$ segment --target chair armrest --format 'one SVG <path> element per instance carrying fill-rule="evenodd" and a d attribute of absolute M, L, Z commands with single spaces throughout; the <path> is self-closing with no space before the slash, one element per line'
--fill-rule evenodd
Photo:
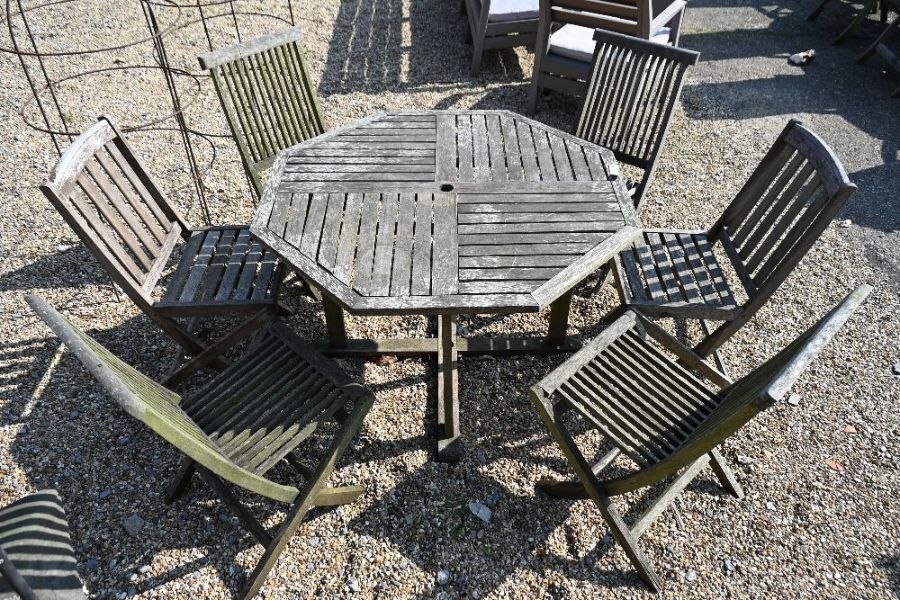
<path fill-rule="evenodd" d="M 659 14 L 654 16 L 651 22 L 650 32 L 651 36 L 653 35 L 675 18 L 680 13 L 686 8 L 686 0 L 674 0 Z"/>
<path fill-rule="evenodd" d="M 655 323 L 639 314 L 637 316 L 640 324 L 650 336 L 662 346 L 677 356 L 686 367 L 695 371 L 722 389 L 733 384 L 732 380 L 705 361 L 702 357 L 683 345 L 675 338 Z"/>

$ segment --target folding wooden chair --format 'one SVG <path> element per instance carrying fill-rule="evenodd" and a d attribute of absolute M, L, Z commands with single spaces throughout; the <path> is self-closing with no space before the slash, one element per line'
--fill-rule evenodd
<path fill-rule="evenodd" d="M 266 550 L 241 597 L 250 598 L 258 592 L 278 557 L 312 506 L 330 506 L 352 502 L 365 491 L 361 486 L 324 487 L 326 481 L 372 405 L 375 397 L 363 386 L 350 380 L 336 364 L 313 351 L 276 319 L 262 311 L 254 318 L 265 321 L 262 334 L 245 354 L 196 393 L 185 399 L 127 365 L 68 321 L 40 297 L 27 296 L 28 303 L 127 413 L 141 421 L 185 456 L 181 466 L 166 494 L 169 502 L 182 495 L 195 469 Z M 285 519 L 273 537 L 231 493 L 227 483 L 291 506 Z M 317 457 L 311 448 L 303 446 L 315 464 L 312 469 L 303 462 L 298 447 L 321 427 L 334 424 L 329 448 Z M 300 488 L 267 479 L 266 473 L 283 459 L 293 466 L 306 482 Z M 249 329 L 229 341 L 233 343 L 255 330 Z"/>
<path fill-rule="evenodd" d="M 86 595 L 77 571 L 77 566 L 64 509 L 56 490 L 46 489 L 29 495 L 16 501 L 0 510 L 0 599 L 20 598 L 24 600 L 84 600 Z"/>
<path fill-rule="evenodd" d="M 686 4 L 685 0 L 664 0 L 658 3 L 651 0 L 540 0 L 539 24 L 535 44 L 535 57 L 529 97 L 529 111 L 536 111 L 538 92 L 543 89 L 552 89 L 580 97 L 585 95 L 592 62 L 595 53 L 594 30 L 617 32 L 662 44 L 678 45 L 681 24 Z"/>
<path fill-rule="evenodd" d="M 657 159 L 663 148 L 675 105 L 679 97 L 687 69 L 697 63 L 700 54 L 692 51 L 655 43 L 622 34 L 599 30 L 594 33 L 596 47 L 586 95 L 575 132 L 577 136 L 612 150 L 619 160 L 643 170 L 642 180 L 626 183 L 637 209 L 654 173 Z"/>
<path fill-rule="evenodd" d="M 700 319 L 704 328 L 708 328 L 707 320 L 724 321 L 693 349 L 702 356 L 708 356 L 741 327 L 765 304 L 809 250 L 856 189 L 831 149 L 817 136 L 797 121 L 791 120 L 737 196 L 709 230 L 645 230 L 642 239 L 614 259 L 617 286 L 623 306 L 633 307 L 645 315 L 683 319 Z M 716 252 L 718 248 L 725 254 L 746 295 L 746 300 L 738 301 Z"/>
<path fill-rule="evenodd" d="M 481 61 L 485 50 L 523 46 L 533 46 L 538 26 L 538 8 L 539 0 L 463 0 L 463 13 L 467 15 L 468 35 L 473 44 L 472 73 L 477 74 L 480 70 Z"/>
<path fill-rule="evenodd" d="M 708 463 L 725 489 L 740 498 L 744 493 L 716 448 L 762 411 L 781 400 L 822 349 L 872 290 L 864 284 L 844 299 L 836 308 L 784 349 L 748 375 L 733 383 L 648 319 L 631 310 L 530 390 L 531 400 L 577 476 L 575 481 L 541 480 L 536 486 L 554 497 L 590 498 L 597 506 L 616 539 L 643 580 L 656 592 L 663 584 L 637 544 L 638 538 Z M 629 526 L 612 503 L 611 497 L 650 487 L 674 477 L 654 502 Z M 562 416 L 571 412 L 590 428 L 598 431 L 612 443 L 612 449 L 594 464 L 583 453 Z M 603 478 L 603 471 L 621 455 L 631 459 L 638 467 L 618 476 Z M 674 361 L 663 349 L 677 356 Z"/>
<path fill-rule="evenodd" d="M 237 144 L 245 170 L 257 198 L 261 196 L 265 181 L 263 176 L 280 151 L 324 133 L 326 127 L 321 107 L 302 53 L 302 33 L 300 27 L 292 27 L 278 32 L 202 55 L 198 57 L 201 68 L 210 72 L 230 129 Z"/>
<path fill-rule="evenodd" d="M 287 312 L 277 303 L 283 268 L 280 259 L 251 236 L 248 226 L 222 226 L 193 229 L 162 193 L 110 118 L 101 116 L 98 122 L 77 138 L 61 157 L 48 181 L 40 189 L 105 269 L 111 278 L 143 312 L 177 342 L 189 356 L 203 352 L 206 344 L 174 319 L 233 315 L 250 315 L 262 309 Z M 171 279 L 165 287 L 158 285 L 181 241 L 180 257 Z"/>

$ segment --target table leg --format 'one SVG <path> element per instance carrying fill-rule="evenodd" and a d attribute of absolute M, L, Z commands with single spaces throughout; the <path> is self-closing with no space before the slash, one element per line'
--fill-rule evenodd
<path fill-rule="evenodd" d="M 457 325 L 455 315 L 440 315 L 438 323 L 438 342 L 437 364 L 438 368 L 437 417 L 442 437 L 438 442 L 437 459 L 444 462 L 457 462 L 462 459 L 463 451 L 459 428 L 458 379 L 457 371 L 458 353 L 456 342 Z"/>
<path fill-rule="evenodd" d="M 550 321 L 548 334 L 545 340 L 545 343 L 552 346 L 560 346 L 565 343 L 573 290 L 570 290 L 551 303 L 550 310 Z"/>
<path fill-rule="evenodd" d="M 341 348 L 347 346 L 347 337 L 343 309 L 336 303 L 328 297 L 323 294 L 322 299 L 325 317 L 327 333 L 330 347 Z"/>

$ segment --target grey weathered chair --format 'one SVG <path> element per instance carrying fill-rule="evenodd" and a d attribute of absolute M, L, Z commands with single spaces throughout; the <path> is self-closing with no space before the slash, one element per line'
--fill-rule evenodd
<path fill-rule="evenodd" d="M 649 320 L 630 310 L 533 388 L 530 394 L 535 407 L 576 475 L 575 481 L 541 480 L 537 487 L 554 497 L 592 499 L 641 578 L 656 592 L 663 584 L 637 544 L 638 538 L 708 463 L 725 489 L 740 498 L 744 493 L 716 448 L 762 411 L 780 401 L 822 349 L 872 290 L 863 284 L 848 296 L 832 311 L 784 349 L 743 378 L 733 383 Z M 661 493 L 629 527 L 613 504 L 610 497 L 654 486 L 673 478 Z M 585 456 L 572 434 L 566 412 L 603 435 L 613 446 L 596 464 Z M 604 478 L 602 472 L 622 455 L 638 466 Z M 674 361 L 663 349 L 676 356 Z"/>
<path fill-rule="evenodd" d="M 294 27 L 209 53 L 198 57 L 201 68 L 210 72 L 230 129 L 237 144 L 246 173 L 258 198 L 261 194 L 265 183 L 263 175 L 280 151 L 324 133 L 326 126 L 314 86 L 303 57 L 301 28 Z"/>
<path fill-rule="evenodd" d="M 42 299 L 28 295 L 27 302 L 128 414 L 140 420 L 184 455 L 183 462 L 166 494 L 169 502 L 183 494 L 195 469 L 265 549 L 241 597 L 250 598 L 258 592 L 278 557 L 312 506 L 330 506 L 351 502 L 365 491 L 360 486 L 324 487 L 326 481 L 374 402 L 374 396 L 363 386 L 350 380 L 336 364 L 316 353 L 273 317 L 261 311 L 256 318 L 267 320 L 263 330 L 245 354 L 193 395 L 183 398 L 129 366 L 67 320 Z M 290 506 L 285 519 L 273 537 L 230 492 L 228 483 Z M 268 471 L 285 459 L 305 479 L 302 487 L 279 483 L 266 477 Z M 327 451 L 317 453 L 306 442 L 318 429 L 331 438 Z M 301 450 L 316 465 L 310 469 L 299 456 Z"/>
<path fill-rule="evenodd" d="M 538 26 L 538 0 L 463 0 L 463 12 L 467 15 L 468 35 L 473 44 L 472 72 L 476 74 L 479 72 L 484 50 L 525 46 L 533 46 Z"/>
<path fill-rule="evenodd" d="M 882 21 L 885 21 L 888 10 L 897 13 L 892 21 L 888 23 L 872 44 L 870 44 L 864 52 L 860 54 L 856 61 L 859 64 L 866 62 L 873 54 L 878 53 L 887 63 L 896 74 L 900 75 L 900 59 L 897 55 L 886 43 L 889 38 L 894 35 L 900 26 L 900 2 L 897 0 L 882 0 Z M 891 94 L 892 97 L 900 97 L 900 87 L 897 87 Z"/>
<path fill-rule="evenodd" d="M 663 148 L 675 105 L 681 92 L 684 77 L 689 67 L 697 63 L 700 54 L 692 51 L 651 42 L 630 36 L 601 30 L 594 32 L 596 49 L 586 95 L 575 132 L 577 136 L 612 150 L 618 160 L 637 167 L 643 170 L 642 180 L 628 183 L 628 187 L 637 208 L 652 179 L 657 159 Z"/>
<path fill-rule="evenodd" d="M 0 510 L 0 599 L 45 600 L 83 600 L 86 595 L 77 571 L 77 566 L 64 509 L 56 490 L 47 489 L 26 496 Z"/>
<path fill-rule="evenodd" d="M 623 305 L 635 308 L 645 315 L 700 320 L 706 329 L 706 320 L 724 321 L 693 349 L 702 356 L 708 356 L 741 327 L 765 304 L 809 250 L 856 189 L 831 149 L 817 136 L 797 121 L 791 120 L 737 196 L 709 230 L 645 230 L 642 239 L 614 259 L 618 291 Z M 746 299 L 738 300 L 716 252 L 720 248 L 743 287 Z"/>
<path fill-rule="evenodd" d="M 685 0 L 580 0 L 540 0 L 539 26 L 535 43 L 535 58 L 529 96 L 529 110 L 536 111 L 538 93 L 542 89 L 552 89 L 580 97 L 584 96 L 595 52 L 594 31 L 598 29 L 616 32 L 663 44 L 678 45 L 681 24 L 686 4 Z"/>
<path fill-rule="evenodd" d="M 263 308 L 283 312 L 278 303 L 283 267 L 278 257 L 252 237 L 247 226 L 191 227 L 162 193 L 111 119 L 102 116 L 97 123 L 80 135 L 62 155 L 49 179 L 40 189 L 111 277 L 140 309 L 192 356 L 203 351 L 205 344 L 174 319 L 233 315 L 251 315 Z M 174 274 L 165 286 L 159 285 L 164 272 L 176 262 L 171 259 L 183 241 Z"/>

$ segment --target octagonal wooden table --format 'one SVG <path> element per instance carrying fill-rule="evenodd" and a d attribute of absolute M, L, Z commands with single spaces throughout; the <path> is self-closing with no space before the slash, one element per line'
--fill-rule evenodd
<path fill-rule="evenodd" d="M 503 111 L 436 111 L 377 115 L 290 148 L 278 155 L 250 230 L 322 291 L 329 341 L 324 350 L 332 355 L 436 354 L 438 363 L 438 421 L 444 433 L 438 444 L 438 458 L 453 460 L 461 456 L 456 362 L 458 352 L 481 353 L 545 352 L 576 349 L 578 340 L 566 336 L 572 288 L 632 242 L 639 233 L 637 218 L 612 152 L 519 115 Z M 457 338 L 455 316 L 460 314 L 534 312 L 551 307 L 549 333 L 541 338 Z M 357 314 L 388 315 L 438 315 L 438 338 L 395 340 L 347 340 L 342 308 Z"/>

